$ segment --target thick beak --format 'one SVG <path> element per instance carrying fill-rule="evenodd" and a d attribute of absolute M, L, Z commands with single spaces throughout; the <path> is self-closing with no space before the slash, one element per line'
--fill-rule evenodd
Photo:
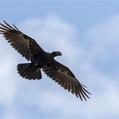
<path fill-rule="evenodd" d="M 58 52 L 58 55 L 61 56 L 63 54 L 60 52 Z"/>

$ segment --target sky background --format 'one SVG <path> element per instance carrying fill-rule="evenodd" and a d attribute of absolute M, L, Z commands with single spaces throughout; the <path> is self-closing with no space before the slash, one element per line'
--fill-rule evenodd
<path fill-rule="evenodd" d="M 0 34 L 0 119 L 119 119 L 119 51 L 119 0 L 112 0 L 108 1 L 104 0 L 86 0 L 82 1 L 70 0 L 50 0 L 46 0 L 42 1 L 34 0 L 25 1 L 21 0 L 3 0 L 5 1 L 0 0 L 0 21 L 5 20 L 10 23 L 14 23 L 21 31 L 32 37 L 47 51 L 51 52 L 55 50 L 61 51 L 63 55 L 62 57 L 57 57 L 56 59 L 70 68 L 81 82 L 88 87 L 88 89 L 92 94 L 87 102 L 82 102 L 73 95 L 69 93 L 62 88 L 54 82 L 44 74 L 42 79 L 38 81 L 32 81 L 26 80 L 21 77 L 17 73 L 16 67 L 18 63 L 22 63 L 27 62 L 24 58 L 17 53 L 4 39 Z"/>

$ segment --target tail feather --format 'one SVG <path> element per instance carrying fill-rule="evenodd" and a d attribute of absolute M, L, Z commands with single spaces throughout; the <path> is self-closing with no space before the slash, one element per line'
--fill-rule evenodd
<path fill-rule="evenodd" d="M 27 63 L 23 64 L 18 64 L 17 67 L 18 72 L 22 77 L 30 80 L 33 79 L 33 80 L 37 79 L 41 79 L 42 77 L 40 68 L 36 68 L 32 63 Z"/>

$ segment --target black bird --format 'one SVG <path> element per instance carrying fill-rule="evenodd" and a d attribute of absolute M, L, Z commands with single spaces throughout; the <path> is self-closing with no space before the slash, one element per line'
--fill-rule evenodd
<path fill-rule="evenodd" d="M 60 56 L 62 55 L 61 52 L 57 51 L 53 51 L 52 53 L 45 52 L 36 42 L 36 41 L 27 35 L 22 32 L 13 24 L 14 25 L 9 25 L 5 20 L 4 23 L 0 23 L 0 34 L 4 34 L 3 35 L 8 42 L 9 42 L 12 47 L 16 49 L 19 53 L 29 61 L 31 61 L 31 63 L 18 64 L 17 67 L 18 73 L 24 78 L 31 80 L 38 80 L 42 78 L 41 69 L 45 72 L 45 74 L 51 78 L 65 89 L 74 94 L 82 100 L 87 100 L 88 96 L 90 93 L 86 90 L 86 86 L 85 86 L 77 80 L 73 73 L 72 73 L 68 67 L 60 63 L 54 59 L 56 56 Z"/>

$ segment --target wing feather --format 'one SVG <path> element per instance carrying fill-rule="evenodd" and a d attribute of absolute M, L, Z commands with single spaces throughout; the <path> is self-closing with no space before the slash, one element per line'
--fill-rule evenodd
<path fill-rule="evenodd" d="M 55 65 L 52 65 L 48 67 L 44 67 L 43 70 L 47 76 L 49 76 L 51 78 L 60 85 L 73 94 L 74 94 L 78 97 L 83 101 L 84 100 L 88 100 L 86 99 L 90 97 L 87 95 L 91 94 L 87 91 L 85 86 L 78 81 L 74 75 L 70 70 L 69 68 L 60 63 L 56 61 L 54 61 L 55 63 Z"/>
<path fill-rule="evenodd" d="M 17 50 L 20 54 L 28 60 L 32 60 L 30 61 L 34 60 L 34 55 L 38 54 L 40 52 L 44 52 L 42 48 L 36 43 L 36 41 L 22 32 L 13 24 L 13 26 L 9 25 L 5 20 L 3 25 L 1 22 L 0 25 L 0 34 L 4 34 L 3 35 L 8 42 L 9 42 L 11 46 Z"/>

